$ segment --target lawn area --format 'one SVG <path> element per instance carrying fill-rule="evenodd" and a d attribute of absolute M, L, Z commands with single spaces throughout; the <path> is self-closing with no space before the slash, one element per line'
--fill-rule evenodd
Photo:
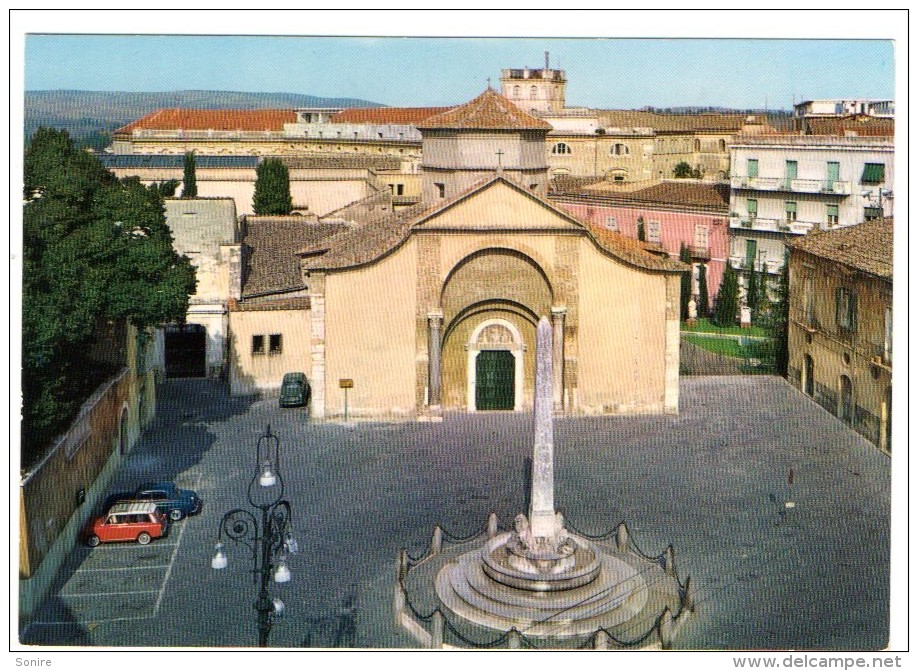
<path fill-rule="evenodd" d="M 736 335 L 758 337 L 768 337 L 768 332 L 764 328 L 756 326 L 752 326 L 748 328 L 742 328 L 738 326 L 720 327 L 704 318 L 699 318 L 694 326 L 687 326 L 684 322 L 682 325 L 682 331 L 689 333 L 712 333 L 730 335 Z"/>
<path fill-rule="evenodd" d="M 772 371 L 774 363 L 773 341 L 769 340 L 749 340 L 741 338 L 707 337 L 702 333 L 685 335 L 684 339 L 688 342 L 707 351 L 724 356 L 732 357 L 744 360 L 743 369 L 750 373 L 759 373 Z"/>
<path fill-rule="evenodd" d="M 685 336 L 685 340 L 701 348 L 714 353 L 739 358 L 747 358 L 749 355 L 745 353 L 746 348 L 741 345 L 739 340 L 730 338 L 709 338 L 698 335 Z"/>

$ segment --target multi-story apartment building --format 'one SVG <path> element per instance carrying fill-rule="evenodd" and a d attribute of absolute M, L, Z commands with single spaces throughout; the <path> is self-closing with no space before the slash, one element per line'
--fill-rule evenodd
<path fill-rule="evenodd" d="M 853 227 L 808 235 L 789 243 L 789 277 L 788 380 L 847 424 L 886 451 L 891 452 L 892 365 L 893 219 L 877 219 Z"/>
<path fill-rule="evenodd" d="M 772 274 L 779 273 L 784 263 L 786 240 L 813 231 L 846 227 L 881 218 L 893 212 L 893 141 L 891 137 L 842 137 L 824 136 L 764 135 L 739 140 L 731 146 L 732 173 L 730 205 L 731 263 L 736 269 L 765 268 Z"/>
<path fill-rule="evenodd" d="M 794 105 L 794 118 L 822 116 L 837 116 L 862 115 L 893 118 L 895 110 L 894 100 L 878 99 L 831 99 L 809 100 L 803 101 Z"/>

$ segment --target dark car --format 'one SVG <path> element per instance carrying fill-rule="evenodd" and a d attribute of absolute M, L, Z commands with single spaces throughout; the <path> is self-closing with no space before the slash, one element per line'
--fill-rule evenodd
<path fill-rule="evenodd" d="M 130 501 L 152 502 L 161 511 L 174 521 L 179 521 L 187 515 L 193 515 L 201 511 L 202 501 L 194 491 L 180 488 L 171 482 L 159 482 L 157 483 L 145 483 L 132 492 L 122 492 L 111 496 L 107 498 L 103 507 L 107 509 L 117 502 Z"/>
<path fill-rule="evenodd" d="M 289 407 L 304 406 L 309 403 L 311 395 L 311 388 L 304 373 L 288 373 L 284 375 L 280 391 L 279 404 L 282 407 Z"/>

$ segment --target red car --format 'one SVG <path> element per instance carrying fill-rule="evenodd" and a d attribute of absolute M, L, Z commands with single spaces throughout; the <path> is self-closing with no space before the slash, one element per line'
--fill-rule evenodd
<path fill-rule="evenodd" d="M 104 542 L 135 541 L 142 545 L 148 544 L 152 539 L 164 536 L 168 529 L 169 521 L 165 514 L 159 511 L 155 503 L 149 502 L 126 502 L 113 505 L 107 514 L 93 518 L 84 531 L 85 542 L 91 547 L 95 547 Z"/>

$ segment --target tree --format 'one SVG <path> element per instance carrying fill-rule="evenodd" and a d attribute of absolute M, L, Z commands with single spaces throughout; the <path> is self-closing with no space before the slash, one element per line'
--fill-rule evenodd
<path fill-rule="evenodd" d="M 675 165 L 673 171 L 674 177 L 679 178 L 689 178 L 693 176 L 693 171 L 689 163 L 682 161 Z"/>
<path fill-rule="evenodd" d="M 184 160 L 183 189 L 182 194 L 182 198 L 192 198 L 197 197 L 198 192 L 196 182 L 196 163 L 193 151 L 185 153 Z"/>
<path fill-rule="evenodd" d="M 40 129 L 33 137 L 25 153 L 24 174 L 26 201 L 23 212 L 23 358 L 22 465 L 33 463 L 56 434 L 64 428 L 87 395 L 112 372 L 104 361 L 94 359 L 92 343 L 108 322 L 130 323 L 141 329 L 185 316 L 189 294 L 195 290 L 195 274 L 189 260 L 173 251 L 171 234 L 166 224 L 162 200 L 157 190 L 145 187 L 136 178 L 119 181 L 95 157 L 76 148 L 66 132 Z"/>
<path fill-rule="evenodd" d="M 682 273 L 681 280 L 681 301 L 680 305 L 681 311 L 681 318 L 684 322 L 689 316 L 689 309 L 688 305 L 691 298 L 692 288 L 692 271 L 691 252 L 683 242 L 680 247 L 680 252 L 679 257 L 682 262 L 689 266 L 690 270 Z"/>
<path fill-rule="evenodd" d="M 292 209 L 292 202 L 290 191 L 288 170 L 281 160 L 276 158 L 267 158 L 256 167 L 256 177 L 253 207 L 255 214 L 262 215 L 289 215 Z"/>
<path fill-rule="evenodd" d="M 750 310 L 750 315 L 753 323 L 758 322 L 760 311 L 760 296 L 759 292 L 760 286 L 755 261 L 752 261 L 749 266 L 747 278 L 746 299 L 746 304 Z"/>
<path fill-rule="evenodd" d="M 715 307 L 714 320 L 719 326 L 726 327 L 735 325 L 738 303 L 738 283 L 737 274 L 729 263 L 727 263 L 720 287 L 715 302 Z"/>
<path fill-rule="evenodd" d="M 171 179 L 166 181 L 154 183 L 147 187 L 156 191 L 162 198 L 170 197 L 174 197 L 176 191 L 180 183 L 178 179 Z"/>
<path fill-rule="evenodd" d="M 710 309 L 706 274 L 706 265 L 702 263 L 699 267 L 699 296 L 697 310 L 698 308 L 698 316 L 704 318 L 708 317 Z"/>
<path fill-rule="evenodd" d="M 637 240 L 644 242 L 646 239 L 644 220 L 643 217 L 638 217 L 637 224 Z"/>
<path fill-rule="evenodd" d="M 775 372 L 783 376 L 787 375 L 788 359 L 788 326 L 789 304 L 789 260 L 785 252 L 784 264 L 774 292 L 775 299 L 770 305 L 768 325 L 768 329 L 772 338 L 775 356 Z"/>

